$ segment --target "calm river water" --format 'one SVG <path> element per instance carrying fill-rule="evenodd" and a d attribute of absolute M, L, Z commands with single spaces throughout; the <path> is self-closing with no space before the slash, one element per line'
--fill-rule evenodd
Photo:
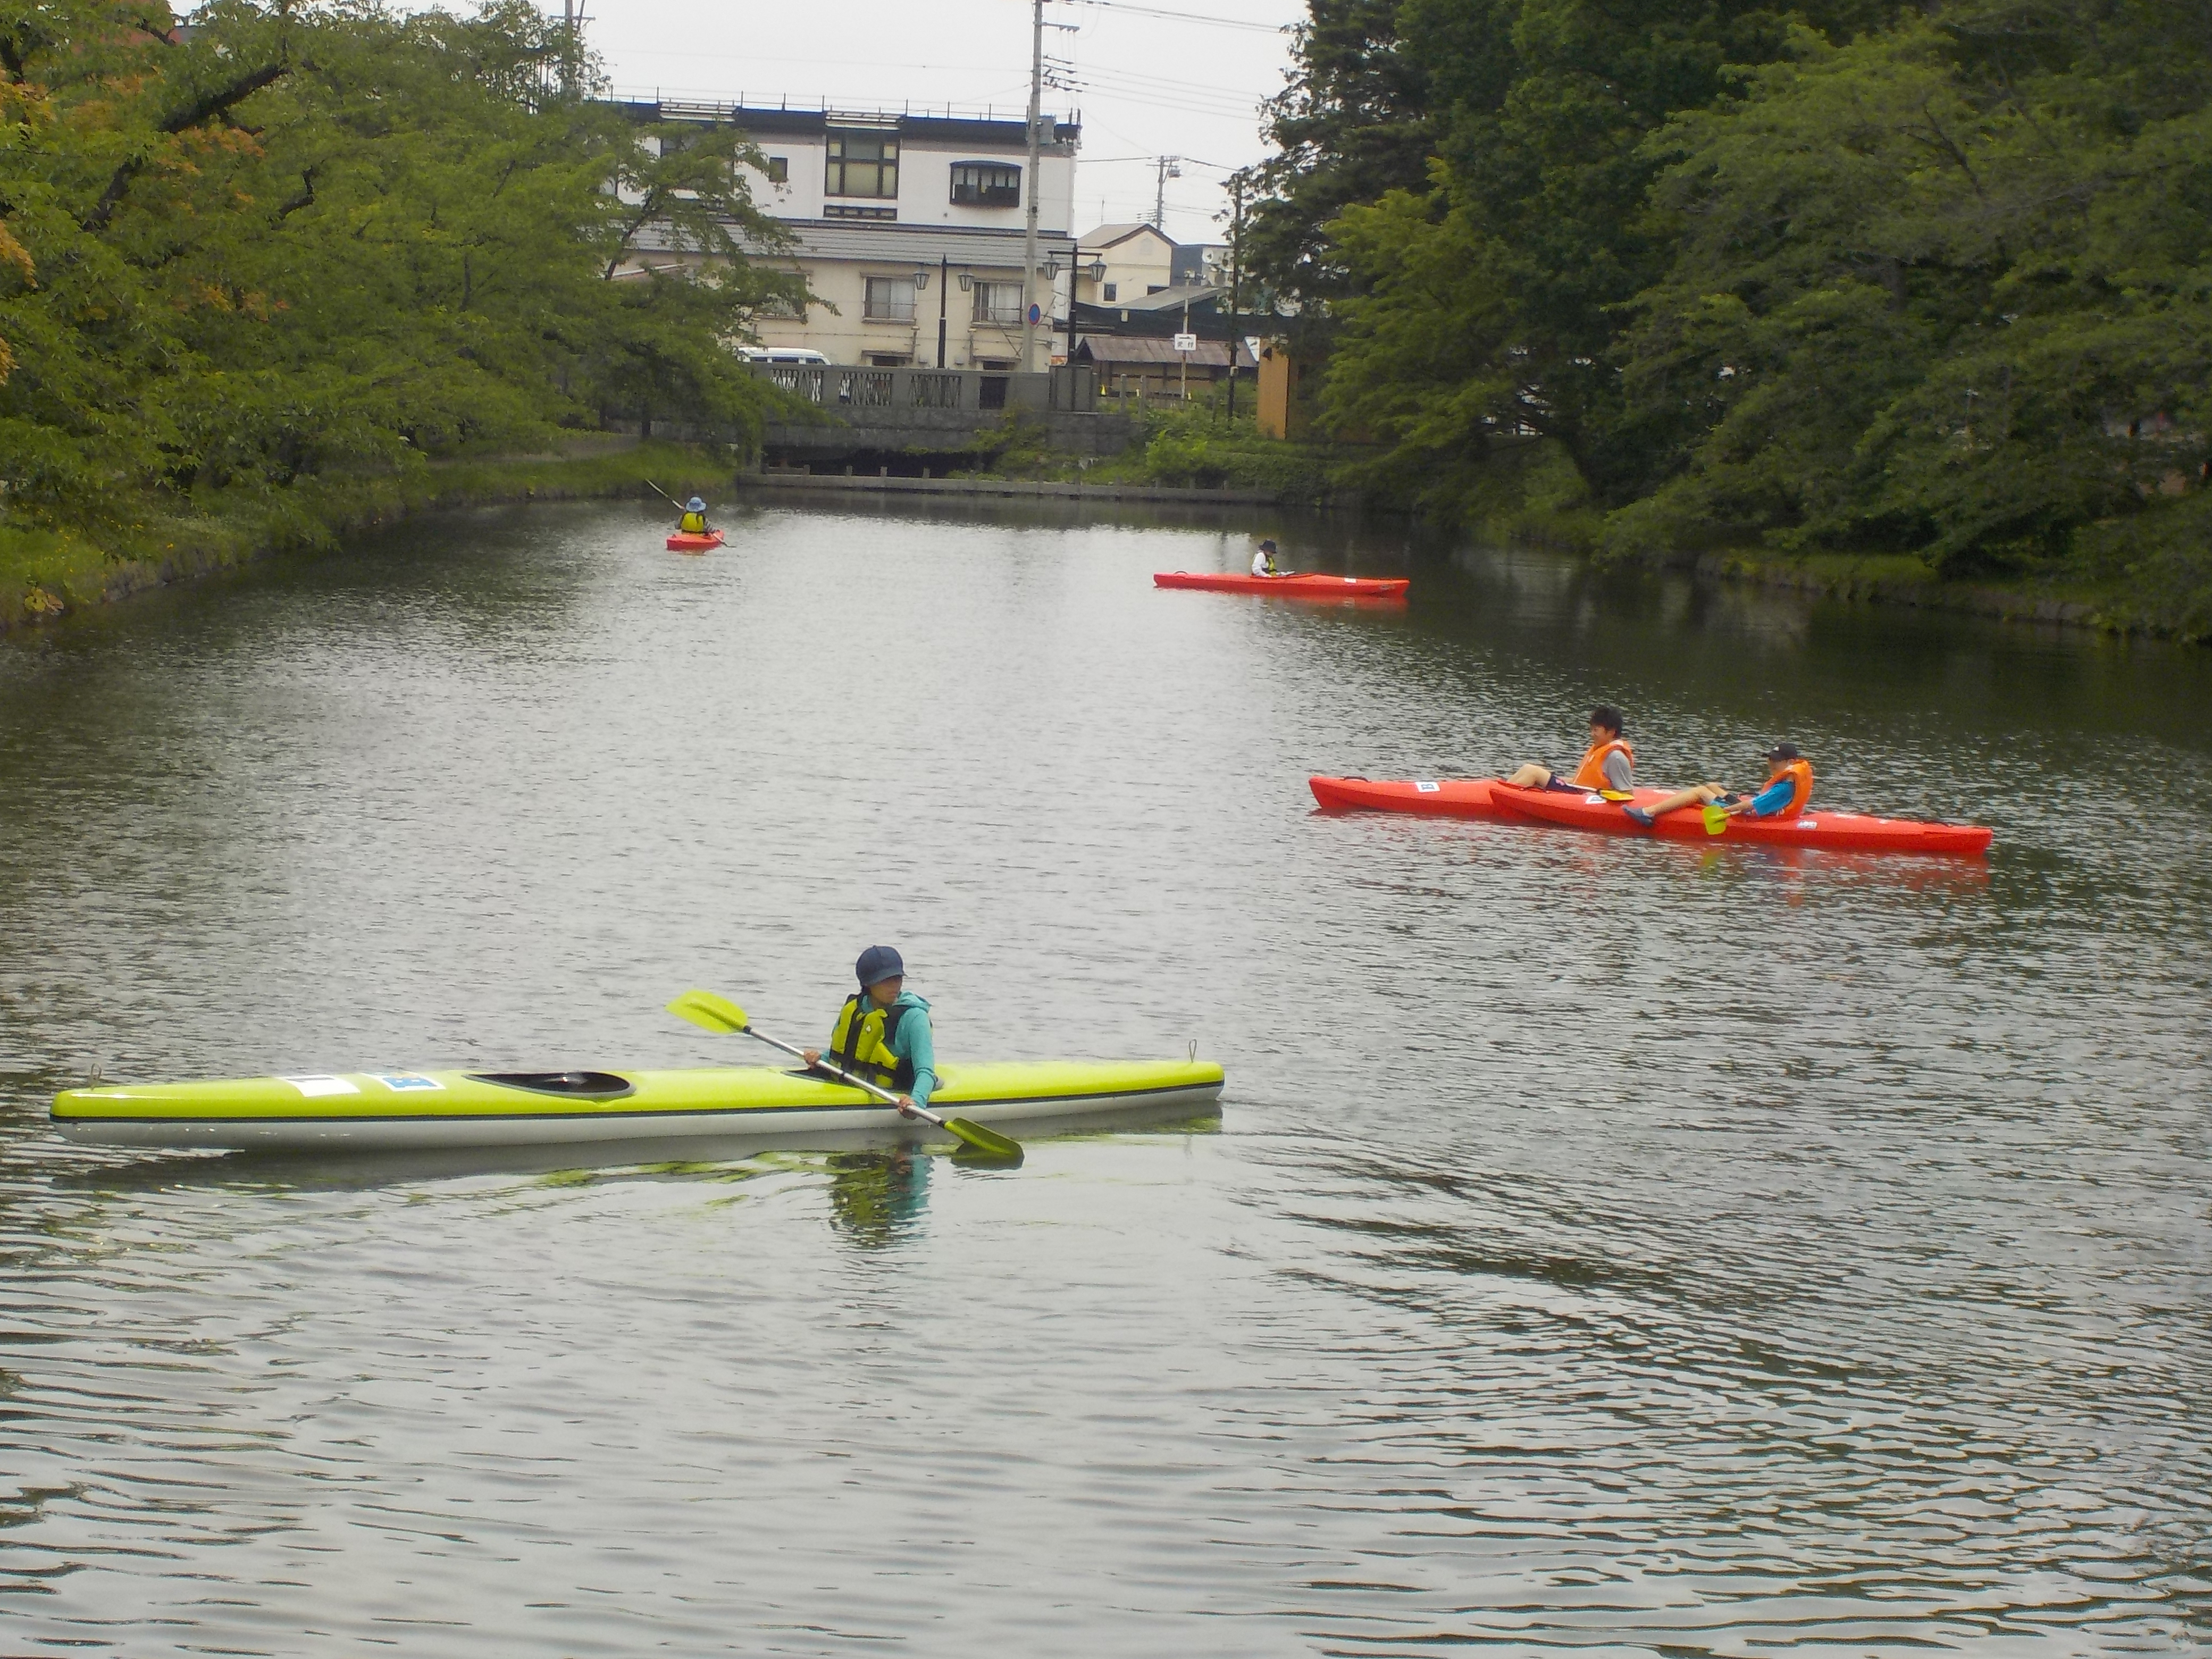
<path fill-rule="evenodd" d="M 660 551 L 661 521 L 629 505 L 502 510 L 133 603 L 0 649 L 0 1651 L 147 1654 L 1431 1655 L 1461 1645 L 1648 1654 L 2185 1652 L 2212 1644 L 2212 656 L 1652 580 L 1594 580 L 1547 555 L 1461 550 L 1323 524 L 781 509 L 736 515 L 731 547 L 699 561 Z M 1194 1037 L 1231 1078 L 1218 1121 L 1040 1142 L 1014 1173 L 862 1152 L 563 1170 L 137 1158 L 56 1143 L 44 1103 L 93 1065 L 125 1079 L 391 1066 L 754 1062 L 659 1012 L 684 986 L 718 987 L 781 1033 L 823 1032 L 861 945 L 902 945 L 951 1055 L 1179 1054 Z M 1777 737 L 1808 749 L 1830 803 L 1994 823 L 1987 866 L 1675 845 L 1310 811 L 1309 771 L 1425 776 L 1573 757 L 1596 698 L 1626 706 L 1647 780 L 1749 779 Z M 1299 565 L 1415 575 L 1397 612 L 1153 591 L 1152 569 L 1242 565 L 1263 530 Z"/>

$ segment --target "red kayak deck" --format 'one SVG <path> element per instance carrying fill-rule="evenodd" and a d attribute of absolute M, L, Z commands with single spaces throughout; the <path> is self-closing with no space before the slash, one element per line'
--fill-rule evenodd
<path fill-rule="evenodd" d="M 665 545 L 669 550 L 685 552 L 702 552 L 723 545 L 725 532 L 714 529 L 702 535 L 678 532 L 668 537 Z"/>
<path fill-rule="evenodd" d="M 1647 808 L 1673 792 L 1638 788 L 1630 803 L 1610 802 L 1595 793 L 1520 788 L 1499 783 L 1493 790 L 1493 802 L 1504 811 L 1563 826 L 1600 832 L 1686 841 L 1831 848 L 1847 851 L 1978 856 L 1985 854 L 1994 836 L 1987 827 L 1881 817 L 1811 808 L 1795 815 L 1761 819 L 1745 813 L 1729 817 L 1717 835 L 1706 830 L 1701 809 L 1692 806 L 1661 817 L 1649 828 L 1626 816 L 1627 805 Z"/>
<path fill-rule="evenodd" d="M 1630 803 L 1609 802 L 1594 793 L 1516 788 L 1496 780 L 1383 781 L 1314 775 L 1309 784 L 1319 805 L 1328 810 L 1373 810 L 1454 817 L 1518 819 L 1604 833 L 1678 840 L 1905 854 L 1979 856 L 1988 852 L 1994 833 L 1986 827 L 1879 817 L 1814 808 L 1783 820 L 1732 816 L 1717 836 L 1706 832 L 1701 811 L 1692 806 L 1660 818 L 1650 829 L 1626 817 L 1625 805 L 1649 806 L 1672 792 L 1639 788 Z"/>
<path fill-rule="evenodd" d="M 1376 781 L 1358 778 L 1313 776 L 1308 781 L 1318 805 L 1328 810 L 1373 810 L 1452 817 L 1494 818 L 1510 816 L 1491 799 L 1495 780 Z"/>
<path fill-rule="evenodd" d="M 1411 579 L 1384 579 L 1304 574 L 1259 578 L 1246 573 L 1155 573 L 1153 579 L 1158 587 L 1256 593 L 1306 599 L 1363 599 L 1383 600 L 1403 599 Z"/>

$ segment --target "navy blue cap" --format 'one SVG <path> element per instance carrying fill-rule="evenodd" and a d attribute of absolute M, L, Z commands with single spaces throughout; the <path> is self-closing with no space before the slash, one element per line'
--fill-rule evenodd
<path fill-rule="evenodd" d="M 873 945 L 863 951 L 855 965 L 856 975 L 861 986 L 866 988 L 893 977 L 903 977 L 905 972 L 902 957 L 895 948 L 886 945 Z"/>

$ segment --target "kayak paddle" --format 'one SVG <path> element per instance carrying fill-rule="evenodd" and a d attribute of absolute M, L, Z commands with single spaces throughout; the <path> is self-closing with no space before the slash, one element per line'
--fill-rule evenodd
<path fill-rule="evenodd" d="M 1703 809 L 1704 826 L 1709 836 L 1720 836 L 1725 830 L 1730 815 L 1719 805 L 1708 803 Z"/>
<path fill-rule="evenodd" d="M 815 1068 L 869 1094 L 901 1112 L 947 1132 L 975 1150 L 997 1158 L 1019 1161 L 1024 1154 L 1018 1142 L 964 1118 L 944 1118 L 917 1104 L 902 1105 L 897 1097 L 824 1060 L 812 1062 Z M 745 1034 L 804 1060 L 805 1051 L 752 1028 L 744 1010 L 727 1000 L 704 989 L 688 990 L 667 1006 L 667 1012 L 715 1034 Z"/>

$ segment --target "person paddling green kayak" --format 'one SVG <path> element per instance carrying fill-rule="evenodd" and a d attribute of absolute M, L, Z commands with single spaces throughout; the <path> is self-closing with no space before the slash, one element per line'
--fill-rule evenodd
<path fill-rule="evenodd" d="M 898 1094 L 902 1107 L 926 1107 L 940 1080 L 934 1066 L 933 1036 L 927 1002 L 903 988 L 904 969 L 900 953 L 893 947 L 875 945 L 861 952 L 854 969 L 861 989 L 846 1000 L 835 1023 L 828 1049 L 806 1049 L 803 1055 L 810 1067 L 824 1062 Z"/>

